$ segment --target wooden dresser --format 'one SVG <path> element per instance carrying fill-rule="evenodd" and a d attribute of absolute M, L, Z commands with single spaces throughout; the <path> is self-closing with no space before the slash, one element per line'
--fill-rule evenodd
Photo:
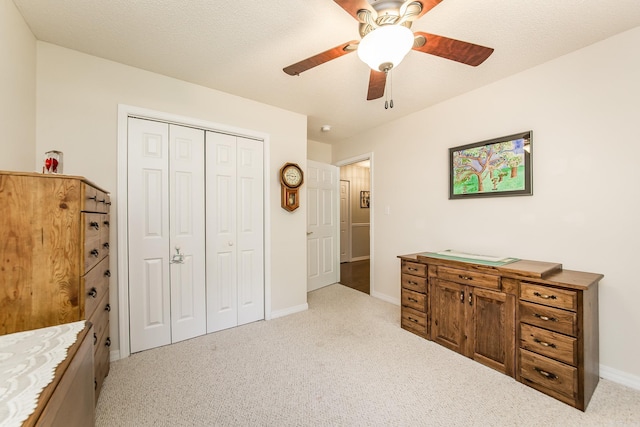
<path fill-rule="evenodd" d="M 437 343 L 495 369 L 544 393 L 581 410 L 585 410 L 599 380 L 598 306 L 598 284 L 604 275 L 565 270 L 557 263 L 520 260 L 498 266 L 469 261 L 442 258 L 427 252 L 400 256 L 401 264 L 401 324 L 404 329 Z"/>
<path fill-rule="evenodd" d="M 0 284 L 2 291 L 0 295 L 0 335 L 52 326 L 87 319 L 93 326 L 95 393 L 96 402 L 103 381 L 109 371 L 109 277 L 109 213 L 111 204 L 108 193 L 83 177 L 0 171 Z"/>

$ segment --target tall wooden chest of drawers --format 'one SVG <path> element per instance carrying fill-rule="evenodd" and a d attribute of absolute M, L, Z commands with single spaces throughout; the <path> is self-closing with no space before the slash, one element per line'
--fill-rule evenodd
<path fill-rule="evenodd" d="M 93 324 L 95 394 L 97 399 L 103 381 L 109 371 L 109 277 L 109 214 L 111 202 L 108 193 L 83 177 L 0 171 L 0 335 L 52 326 L 87 319 Z"/>

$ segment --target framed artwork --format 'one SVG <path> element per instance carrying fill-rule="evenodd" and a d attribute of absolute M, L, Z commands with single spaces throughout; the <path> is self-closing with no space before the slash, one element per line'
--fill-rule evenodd
<path fill-rule="evenodd" d="M 532 130 L 521 133 L 456 147 L 449 149 L 450 174 L 449 185 L 449 199 L 461 199 L 483 197 L 510 196 L 532 195 Z"/>
<path fill-rule="evenodd" d="M 370 206 L 370 191 L 361 191 L 360 194 L 360 208 L 369 208 Z"/>

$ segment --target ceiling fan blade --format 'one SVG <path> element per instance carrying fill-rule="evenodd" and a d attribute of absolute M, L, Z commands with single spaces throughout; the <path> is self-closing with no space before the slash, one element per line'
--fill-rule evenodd
<path fill-rule="evenodd" d="M 367 98 L 367 100 L 372 100 L 380 98 L 384 95 L 387 74 L 383 72 L 372 70 L 370 70 L 370 77 Z"/>
<path fill-rule="evenodd" d="M 356 50 L 358 42 L 354 40 L 340 45 L 328 50 L 308 58 L 286 67 L 282 70 L 286 73 L 292 76 L 296 76 L 305 71 L 322 64 L 347 54 Z"/>
<path fill-rule="evenodd" d="M 417 36 L 423 35 L 426 39 L 426 43 L 421 46 L 414 46 L 413 49 L 414 50 L 438 56 L 443 58 L 452 60 L 472 66 L 477 66 L 482 63 L 493 53 L 494 49 L 466 42 L 432 34 L 417 31 L 413 34 Z"/>
<path fill-rule="evenodd" d="M 358 15 L 358 10 L 368 10 L 372 12 L 375 16 L 376 12 L 366 0 L 333 0 L 340 6 L 348 13 L 357 20 L 359 20 Z M 429 1 L 435 1 L 431 0 Z"/>

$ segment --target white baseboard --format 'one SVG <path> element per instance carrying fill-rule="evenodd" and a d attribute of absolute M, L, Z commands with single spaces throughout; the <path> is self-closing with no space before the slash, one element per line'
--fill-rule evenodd
<path fill-rule="evenodd" d="M 600 365 L 600 377 L 631 388 L 638 390 L 640 390 L 640 377 L 621 371 L 602 365 Z"/>
<path fill-rule="evenodd" d="M 369 294 L 373 297 L 377 298 L 395 305 L 400 305 L 400 300 L 378 292 L 373 291 Z"/>
<path fill-rule="evenodd" d="M 300 305 L 292 307 L 287 308 L 282 310 L 273 311 L 272 310 L 270 319 L 273 319 L 286 316 L 292 314 L 308 310 L 308 303 L 305 303 Z"/>

